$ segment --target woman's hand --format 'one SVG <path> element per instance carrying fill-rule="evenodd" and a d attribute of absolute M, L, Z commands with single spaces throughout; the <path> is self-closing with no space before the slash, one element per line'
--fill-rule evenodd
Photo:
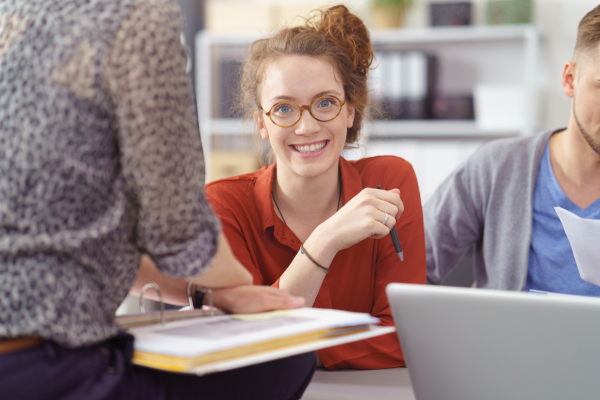
<path fill-rule="evenodd" d="M 307 307 L 313 305 L 325 276 L 324 272 L 313 264 L 313 260 L 322 267 L 327 269 L 338 252 L 351 246 L 367 238 L 381 238 L 387 235 L 404 209 L 400 196 L 399 188 L 388 191 L 377 189 L 365 189 L 347 203 L 334 215 L 319 225 L 311 234 L 303 245 L 306 254 L 298 253 L 290 265 L 280 277 L 279 287 L 292 294 L 304 297 Z M 386 221 L 386 212 L 388 216 Z"/>
<path fill-rule="evenodd" d="M 302 308 L 305 304 L 304 298 L 293 296 L 282 290 L 268 286 L 261 286 L 243 285 L 231 288 L 212 289 L 214 306 L 224 311 L 237 314 L 242 313 L 253 313 L 284 309 Z"/>
<path fill-rule="evenodd" d="M 282 290 L 267 286 L 254 286 L 250 284 L 238 285 L 240 286 L 221 288 L 212 288 L 214 306 L 227 312 L 236 313 L 251 313 L 283 309 L 289 309 L 302 307 L 306 304 L 303 298 L 294 296 Z M 169 304 L 185 306 L 189 304 L 187 294 L 188 281 L 169 277 L 161 273 L 148 255 L 143 255 L 141 260 L 140 269 L 136 281 L 129 293 L 138 296 L 142 286 L 149 282 L 155 282 L 160 286 L 164 301 Z M 149 291 L 145 297 L 159 302 L 157 294 L 153 291 Z"/>
<path fill-rule="evenodd" d="M 329 239 L 329 246 L 336 253 L 353 245 L 367 238 L 379 239 L 387 235 L 405 208 L 400 198 L 400 189 L 394 189 L 388 191 L 370 188 L 366 188 L 348 202 L 335 214 L 314 230 L 319 235 L 327 235 Z M 386 213 L 388 216 L 386 222 Z"/>

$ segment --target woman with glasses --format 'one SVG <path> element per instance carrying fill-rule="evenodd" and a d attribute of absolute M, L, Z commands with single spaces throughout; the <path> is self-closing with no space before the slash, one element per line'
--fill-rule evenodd
<path fill-rule="evenodd" d="M 373 58 L 369 34 L 362 21 L 343 6 L 335 6 L 308 20 L 305 26 L 282 29 L 270 37 L 253 43 L 244 65 L 242 89 L 247 115 L 253 117 L 263 140 L 269 140 L 276 162 L 252 173 L 210 183 L 206 188 L 207 196 L 223 223 L 223 228 L 235 255 L 253 275 L 255 284 L 274 286 L 304 298 L 307 306 L 365 312 L 380 318 L 383 325 L 394 325 L 385 292 L 386 285 L 391 282 L 425 283 L 426 275 L 422 211 L 417 181 L 411 165 L 400 158 L 389 156 L 369 158 L 350 162 L 341 157 L 342 149 L 356 143 L 367 111 L 368 99 L 367 74 Z M 318 351 L 319 362 L 328 369 L 348 368 L 373 369 L 405 366 L 396 334 L 389 335 Z M 398 258 L 389 233 L 394 226 L 397 230 L 404 252 L 404 262 Z"/>

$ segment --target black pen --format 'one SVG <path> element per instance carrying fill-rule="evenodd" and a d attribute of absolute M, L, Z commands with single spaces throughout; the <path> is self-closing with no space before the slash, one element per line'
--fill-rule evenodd
<path fill-rule="evenodd" d="M 397 232 L 395 227 L 394 225 L 390 231 L 390 234 L 395 250 L 401 261 L 404 261 L 403 254 L 403 250 L 399 240 Z M 382 189 L 380 185 L 377 185 L 377 189 Z"/>

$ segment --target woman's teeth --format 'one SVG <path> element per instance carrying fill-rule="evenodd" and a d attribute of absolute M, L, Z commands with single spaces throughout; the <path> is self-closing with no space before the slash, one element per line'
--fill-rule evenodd
<path fill-rule="evenodd" d="M 303 145 L 297 146 L 299 145 L 293 145 L 294 148 L 298 151 L 302 153 L 309 153 L 317 151 L 321 149 L 326 145 L 325 141 L 319 143 L 307 145 Z"/>

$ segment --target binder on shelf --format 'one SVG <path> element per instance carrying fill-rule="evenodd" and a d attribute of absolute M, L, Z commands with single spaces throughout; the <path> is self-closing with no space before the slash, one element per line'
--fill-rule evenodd
<path fill-rule="evenodd" d="M 436 90 L 436 58 L 421 51 L 412 51 L 404 53 L 405 72 L 404 76 L 406 80 L 406 114 L 405 119 L 431 119 L 433 114 L 432 112 L 433 102 Z"/>
<path fill-rule="evenodd" d="M 436 90 L 437 58 L 421 51 L 411 51 L 405 52 L 391 51 L 389 52 L 377 52 L 375 55 L 378 65 L 373 72 L 375 73 L 370 83 L 377 94 L 376 98 L 379 103 L 385 117 L 395 120 L 414 119 L 433 119 L 433 103 Z"/>
<path fill-rule="evenodd" d="M 240 92 L 242 62 L 231 59 L 224 59 L 220 61 L 218 75 L 219 73 L 219 118 L 233 118 L 237 117 L 236 108 L 236 93 Z"/>
<path fill-rule="evenodd" d="M 377 326 L 380 320 L 368 314 L 328 309 L 302 308 L 254 314 L 234 315 L 219 313 L 211 317 L 209 310 L 203 310 L 159 312 L 118 317 L 116 322 L 135 337 L 133 363 L 142 366 L 169 371 L 202 375 L 210 373 L 228 370 L 273 360 L 394 332 L 395 327 Z"/>

